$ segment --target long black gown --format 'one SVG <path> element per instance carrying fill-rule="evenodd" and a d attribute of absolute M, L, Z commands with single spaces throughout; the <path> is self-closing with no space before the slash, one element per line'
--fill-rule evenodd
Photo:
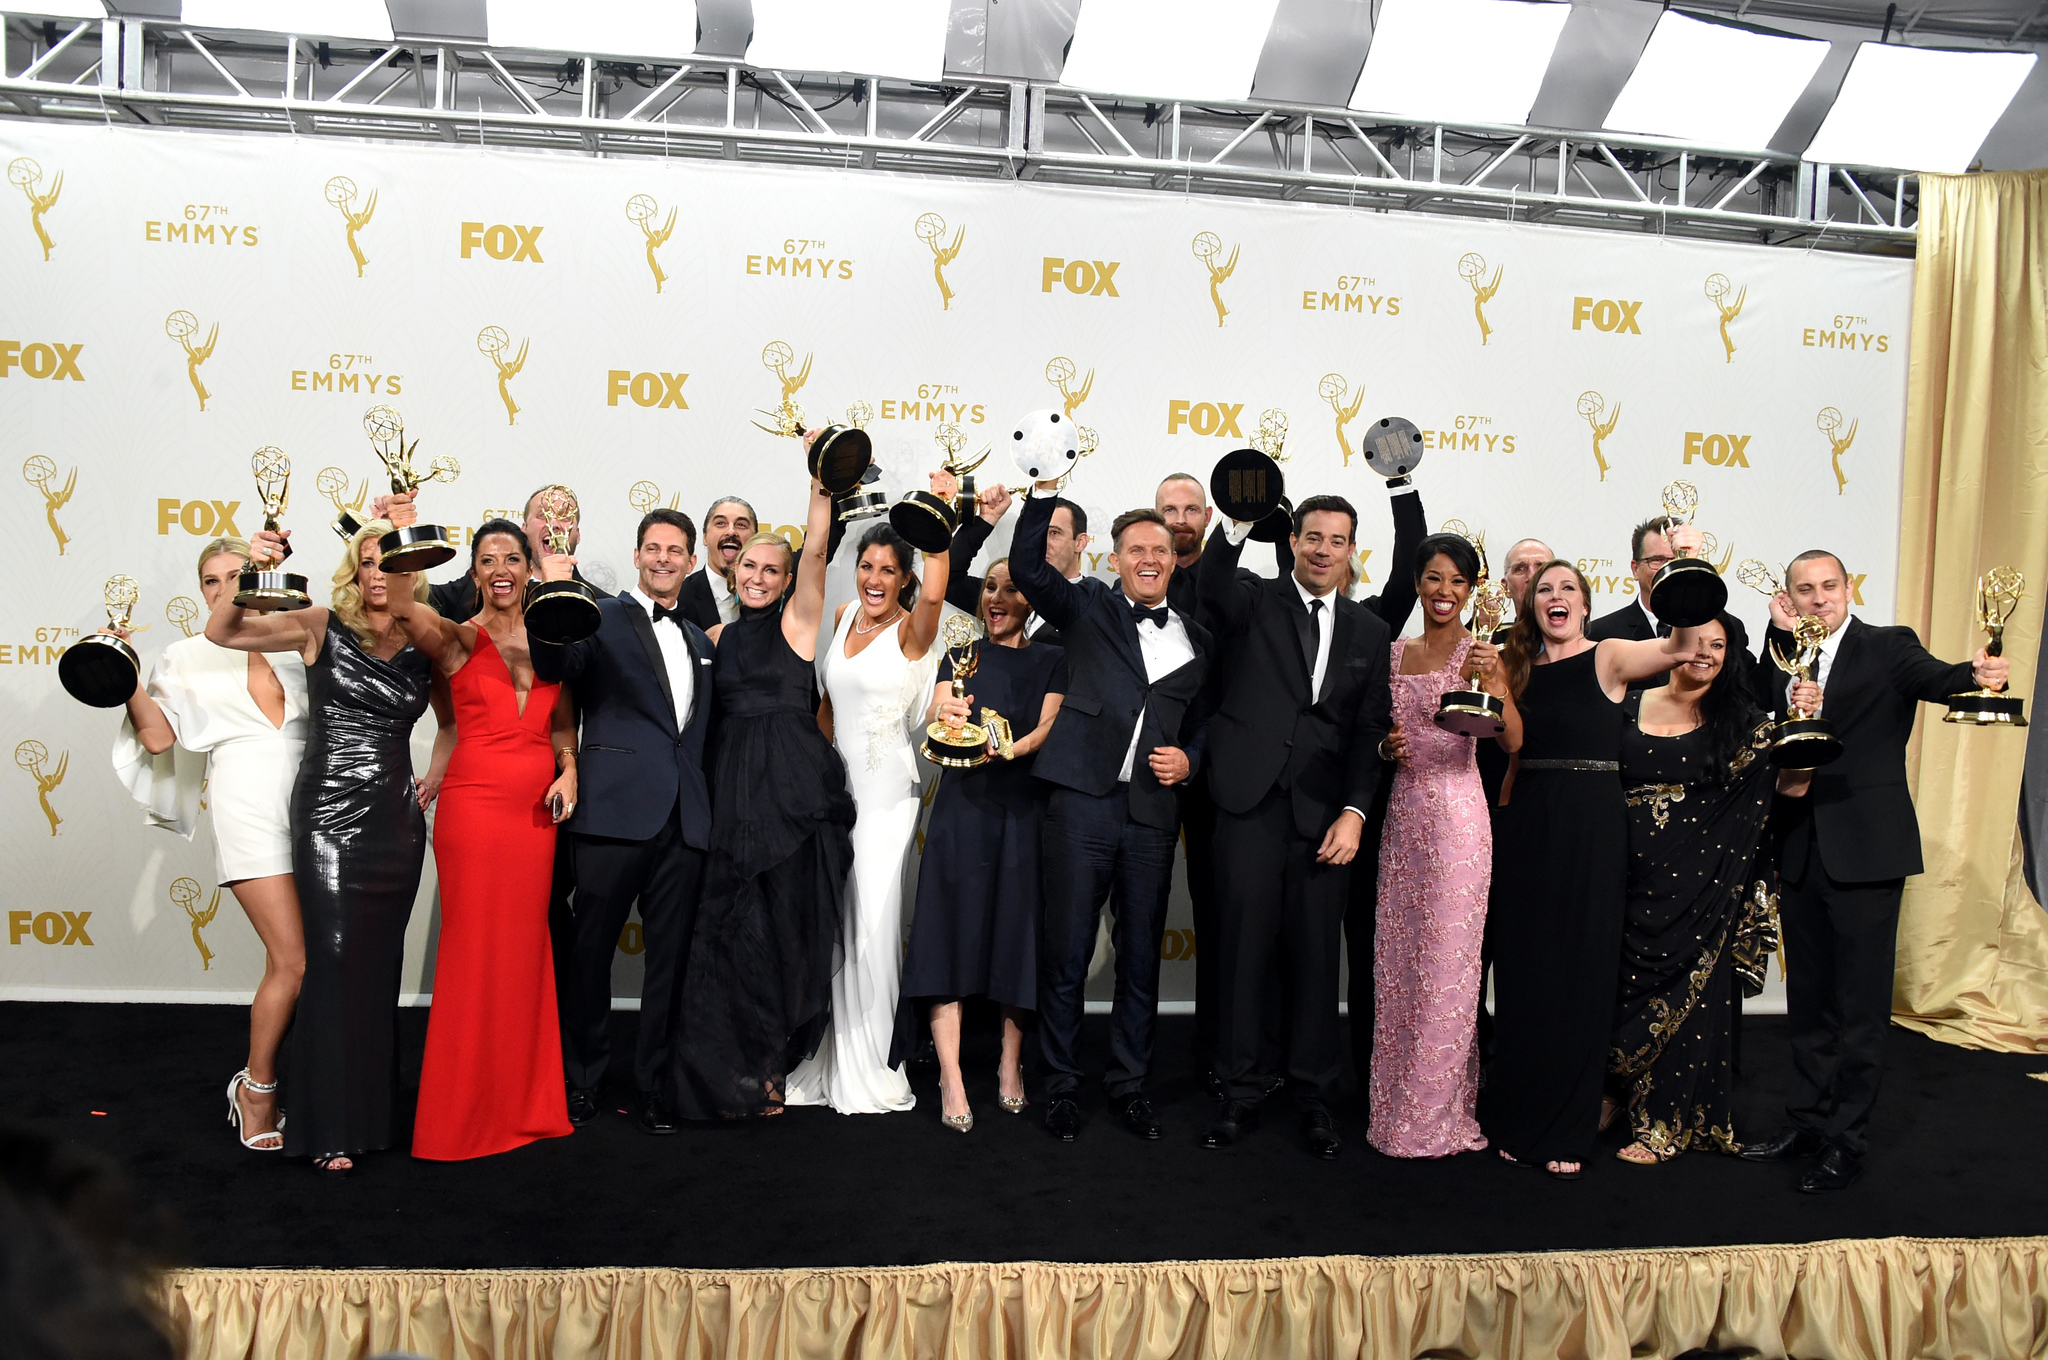
<path fill-rule="evenodd" d="M 713 760 L 713 821 L 702 896 L 677 1007 L 679 1018 L 670 1066 L 670 1096 L 680 1117 L 700 1120 L 780 1113 L 787 1071 L 815 1050 L 829 1014 L 834 957 L 840 934 L 855 812 L 843 761 L 818 727 L 814 664 L 793 652 L 781 632 L 781 606 L 747 610 L 720 633 L 712 679 L 720 708 Z"/>
<path fill-rule="evenodd" d="M 397 1075 L 394 1028 L 406 927 L 417 893 L 428 840 L 415 791 L 410 735 L 429 702 L 432 672 L 427 657 L 409 645 L 387 661 L 366 653 L 351 630 L 330 615 L 320 654 L 306 669 L 311 723 L 291 802 L 294 872 L 305 936 L 306 967 L 292 1031 L 284 1152 L 295 1157 L 374 1151 L 393 1146 Z"/>
<path fill-rule="evenodd" d="M 1586 1161 L 1596 1140 L 1620 955 L 1628 853 L 1627 822 L 1619 765 L 1624 709 L 1600 689 L 1593 647 L 1571 657 L 1533 667 L 1519 704 L 1524 732 L 1520 764 L 1500 826 L 1491 924 L 1494 938 L 1495 1057 L 1477 1106 L 1481 1125 L 1492 1145 L 1522 1162 Z"/>
<path fill-rule="evenodd" d="M 1037 979 L 1036 949 L 1042 905 L 1041 829 L 1051 787 L 1031 777 L 1034 755 L 943 772 L 934 798 L 920 865 L 915 907 L 902 974 L 890 1066 L 900 1066 L 916 1048 L 931 1003 L 982 995 L 1000 1004 L 1035 1012 Z M 1014 648 L 983 643 L 977 647 L 977 669 L 960 688 L 973 697 L 976 709 L 993 708 L 1021 735 L 1036 728 L 1047 693 L 1065 694 L 1068 680 L 1064 648 L 1038 643 Z M 940 664 L 939 681 L 954 679 L 950 655 Z"/>
<path fill-rule="evenodd" d="M 1719 778 L 1710 773 L 1711 736 L 1704 727 L 1676 736 L 1648 736 L 1638 727 L 1640 695 L 1627 700 L 1621 762 L 1629 826 L 1629 869 L 1619 987 L 1609 1068 L 1626 1087 L 1626 1110 L 1636 1140 L 1663 1159 L 1698 1146 L 1737 1151 L 1731 1104 L 1730 1060 L 1739 984 L 1751 995 L 1762 989 L 1762 968 L 1778 942 L 1776 877 L 1764 836 L 1775 784 L 1768 719 L 1753 711 L 1744 742 Z"/>

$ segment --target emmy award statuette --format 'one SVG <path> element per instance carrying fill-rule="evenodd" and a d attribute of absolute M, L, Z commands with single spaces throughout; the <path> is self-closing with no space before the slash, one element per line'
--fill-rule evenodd
<path fill-rule="evenodd" d="M 948 768 L 973 768 L 989 761 L 988 742 L 993 736 L 999 756 L 1006 760 L 1012 757 L 1012 731 L 1005 718 L 989 707 L 980 709 L 981 723 L 966 721 L 956 728 L 942 719 L 927 724 L 925 741 L 921 744 L 920 753 L 935 764 Z M 952 665 L 955 694 L 965 694 L 966 682 L 978 668 L 979 626 L 971 616 L 955 613 L 941 624 L 941 642 Z"/>
<path fill-rule="evenodd" d="M 1223 454 L 1212 471 L 1209 490 L 1215 507 L 1236 523 L 1254 525 L 1249 537 L 1262 542 L 1274 542 L 1290 533 L 1292 508 L 1284 493 L 1285 478 L 1280 466 L 1288 430 L 1286 413 L 1275 408 L 1264 412 L 1251 446 Z"/>
<path fill-rule="evenodd" d="M 260 568 L 252 564 L 238 576 L 235 605 L 262 613 L 303 609 L 311 605 L 306 577 L 281 571 L 282 558 L 279 563 Z M 279 517 L 288 505 L 288 486 L 291 470 L 289 457 L 280 449 L 268 447 L 257 450 L 250 461 L 264 515 L 264 529 L 275 533 L 279 528 Z M 287 544 L 284 555 L 288 558 L 291 550 Z"/>
<path fill-rule="evenodd" d="M 524 611 L 526 627 L 533 639 L 559 646 L 583 641 L 597 633 L 602 619 L 594 589 L 585 582 L 573 579 L 535 583 L 529 590 Z M 559 486 L 543 492 L 538 505 L 545 527 L 545 547 L 548 555 L 563 556 L 570 552 L 573 531 L 580 518 L 580 508 L 573 493 Z"/>
<path fill-rule="evenodd" d="M 1383 417 L 1367 429 L 1363 442 L 1369 468 L 1387 480 L 1390 489 L 1410 485 L 1412 473 L 1422 461 L 1424 450 L 1424 434 L 1414 422 L 1400 417 Z"/>
<path fill-rule="evenodd" d="M 1653 577 L 1650 605 L 1659 622 L 1678 628 L 1697 627 L 1713 619 L 1727 604 L 1727 586 L 1709 560 L 1693 557 L 1683 549 Z M 1663 509 L 1674 525 L 1691 524 L 1699 496 L 1693 484 L 1682 480 L 1670 483 L 1662 491 Z"/>
<path fill-rule="evenodd" d="M 929 490 L 911 490 L 888 512 L 891 525 L 910 545 L 927 554 L 946 552 L 963 517 L 973 512 L 974 503 L 972 495 L 962 490 L 959 479 L 986 458 L 986 453 L 963 468 L 958 459 L 959 449 L 965 442 L 956 426 L 945 425 L 934 435 L 944 456 L 941 471 L 933 477 L 949 476 L 955 479 L 954 494 L 948 497 Z"/>
<path fill-rule="evenodd" d="M 1439 727 L 1474 739 L 1497 736 L 1504 731 L 1504 700 L 1479 688 L 1476 665 L 1468 674 L 1471 686 L 1451 689 L 1442 694 L 1434 720 Z M 1509 598 L 1505 587 L 1490 579 L 1482 534 L 1472 539 L 1480 557 L 1480 574 L 1472 596 L 1470 631 L 1475 641 L 1490 640 L 1504 618 Z"/>
<path fill-rule="evenodd" d="M 848 423 L 835 423 L 824 427 L 806 449 L 807 469 L 834 498 L 847 496 L 858 489 L 872 461 L 872 442 L 862 426 L 873 413 L 864 401 L 850 405 Z M 806 427 L 804 411 L 787 395 L 775 410 L 760 410 L 773 424 L 754 422 L 757 428 L 780 437 L 801 439 Z"/>
<path fill-rule="evenodd" d="M 849 523 L 888 514 L 890 509 L 887 493 L 875 488 L 882 475 L 881 467 L 870 461 L 861 472 L 858 482 L 850 490 L 833 496 L 833 513 L 839 521 Z M 846 409 L 846 423 L 858 431 L 864 431 L 873 418 L 873 408 L 863 400 L 856 400 Z"/>
<path fill-rule="evenodd" d="M 137 687 L 140 657 L 129 643 L 109 633 L 95 631 L 63 651 L 58 664 L 60 684 L 77 700 L 95 708 L 113 708 L 124 704 Z M 140 594 L 138 582 L 128 575 L 117 575 L 107 580 L 102 593 L 109 627 L 125 631 Z"/>
<path fill-rule="evenodd" d="M 1048 408 L 1030 412 L 1019 419 L 1012 433 L 1013 464 L 1027 480 L 1024 486 L 1012 489 L 1014 494 L 1028 495 L 1036 483 L 1043 482 L 1063 482 L 1072 472 L 1084 450 L 1080 427 L 1060 410 Z"/>
<path fill-rule="evenodd" d="M 367 481 L 352 500 L 343 499 L 351 486 L 348 474 L 338 467 L 326 467 L 316 477 L 316 487 L 334 506 L 338 512 L 331 524 L 333 531 L 346 543 L 362 526 L 360 515 L 367 492 Z"/>
<path fill-rule="evenodd" d="M 393 494 L 415 493 L 425 483 L 437 481 L 453 483 L 460 474 L 460 465 L 452 456 L 434 457 L 426 474 L 418 473 L 411 462 L 418 442 L 405 443 L 403 418 L 394 408 L 379 405 L 364 413 L 364 428 L 389 475 Z M 418 523 L 384 534 L 379 541 L 383 571 L 415 574 L 453 559 L 458 551 L 449 529 L 439 525 Z"/>
<path fill-rule="evenodd" d="M 955 501 L 956 515 L 962 520 L 977 512 L 977 487 L 973 474 L 990 456 L 992 448 L 986 447 L 970 461 L 961 462 L 960 454 L 967 441 L 964 433 L 956 424 L 942 423 L 934 428 L 933 437 L 943 455 L 942 467 L 958 479 L 959 491 Z"/>
<path fill-rule="evenodd" d="M 1814 769 L 1838 759 L 1843 748 L 1829 721 L 1794 710 L 1773 728 L 1772 760 L 1776 767 L 1798 771 Z M 1810 679 L 1828 630 L 1819 619 L 1808 615 L 1795 620 L 1793 654 L 1788 658 L 1774 642 L 1769 649 L 1773 662 L 1782 671 L 1795 679 Z M 1770 598 L 1783 592 L 1782 574 L 1759 559 L 1746 559 L 1737 565 L 1736 580 Z"/>
<path fill-rule="evenodd" d="M 2002 656 L 2002 634 L 2025 589 L 2024 574 L 2010 566 L 1992 567 L 1979 579 L 1977 597 L 1977 625 L 1990 635 L 1985 651 L 1991 656 Z M 1981 690 L 1952 695 L 1947 701 L 1948 711 L 1942 721 L 1983 726 L 2026 727 L 2023 699 L 2001 691 Z"/>

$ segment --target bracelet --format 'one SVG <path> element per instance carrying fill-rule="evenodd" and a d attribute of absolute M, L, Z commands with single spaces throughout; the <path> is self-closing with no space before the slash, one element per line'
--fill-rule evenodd
<path fill-rule="evenodd" d="M 579 750 L 576 747 L 571 746 L 558 748 L 556 753 L 566 760 L 572 761 L 576 759 Z"/>

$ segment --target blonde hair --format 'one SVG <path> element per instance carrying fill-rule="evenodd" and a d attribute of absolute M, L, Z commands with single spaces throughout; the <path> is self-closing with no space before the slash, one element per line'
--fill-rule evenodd
<path fill-rule="evenodd" d="M 786 555 L 786 570 L 793 570 L 797 555 L 796 550 L 787 538 L 781 534 L 770 531 L 757 531 L 743 544 L 739 557 L 735 559 L 735 573 L 738 563 L 754 546 L 771 543 L 781 548 Z"/>
<path fill-rule="evenodd" d="M 380 519 L 366 522 L 349 538 L 342 558 L 332 578 L 331 607 L 333 613 L 366 647 L 376 641 L 376 633 L 370 628 L 358 581 L 361 547 L 365 541 L 374 541 L 395 528 L 389 521 Z M 429 585 L 424 575 L 414 574 L 414 600 L 424 603 L 429 600 Z"/>
<path fill-rule="evenodd" d="M 195 567 L 203 586 L 205 565 L 213 558 L 223 554 L 240 556 L 246 566 L 252 558 L 252 549 L 250 544 L 242 538 L 225 536 L 215 538 L 203 545 L 199 553 Z"/>

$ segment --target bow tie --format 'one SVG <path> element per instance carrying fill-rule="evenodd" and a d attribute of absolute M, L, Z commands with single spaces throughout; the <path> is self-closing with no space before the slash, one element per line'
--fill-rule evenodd
<path fill-rule="evenodd" d="M 665 619 L 672 620 L 679 631 L 684 617 L 679 606 L 674 608 L 666 607 L 656 603 L 653 609 L 653 622 L 657 624 Z"/>
<path fill-rule="evenodd" d="M 1147 608 L 1135 602 L 1130 602 L 1130 607 L 1135 623 L 1142 623 L 1148 619 L 1162 630 L 1167 626 L 1170 610 L 1165 604 L 1155 608 Z"/>

